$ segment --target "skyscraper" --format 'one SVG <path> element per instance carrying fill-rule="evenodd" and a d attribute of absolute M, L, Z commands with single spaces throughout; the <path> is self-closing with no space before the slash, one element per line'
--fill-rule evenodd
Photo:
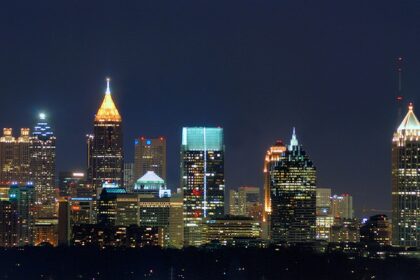
<path fill-rule="evenodd" d="M 110 85 L 110 79 L 107 79 L 107 86 L 104 99 L 95 117 L 94 124 L 94 132 L 93 136 L 88 136 L 88 175 L 90 176 L 89 181 L 94 185 L 95 189 L 101 188 L 104 182 L 113 183 L 123 187 L 123 171 L 124 165 L 122 119 L 117 109 L 111 96 Z"/>
<path fill-rule="evenodd" d="M 144 137 L 142 136 L 135 140 L 135 160 L 134 175 L 136 179 L 144 175 L 148 171 L 153 171 L 160 177 L 166 180 L 166 140 L 164 137 L 152 138 Z"/>
<path fill-rule="evenodd" d="M 16 138 L 13 135 L 11 128 L 3 128 L 3 137 L 0 137 L 0 182 L 6 183 L 17 182 L 23 183 L 29 180 L 29 163 L 30 159 L 29 152 L 30 139 L 29 134 L 29 128 L 22 128 L 20 137 Z"/>
<path fill-rule="evenodd" d="M 407 114 L 394 134 L 392 144 L 392 233 L 392 244 L 397 246 L 412 247 L 420 247 L 420 146 L 420 123 L 414 113 L 413 106 L 410 102 Z"/>
<path fill-rule="evenodd" d="M 271 186 L 271 234 L 272 240 L 276 243 L 284 243 L 289 244 L 306 242 L 310 242 L 315 239 L 316 213 L 316 169 L 301 145 L 299 145 L 294 129 L 291 142 L 282 159 L 278 162 L 274 163 L 270 170 Z"/>
<path fill-rule="evenodd" d="M 257 220 L 261 220 L 262 209 L 262 205 L 260 202 L 260 188 L 251 186 L 240 186 L 237 191 L 235 190 L 230 190 L 229 195 L 229 203 L 230 215 L 236 215 L 250 217 Z"/>
<path fill-rule="evenodd" d="M 184 199 L 184 238 L 186 246 L 200 246 L 204 241 L 202 229 L 203 219 L 224 215 L 224 193 L 225 189 L 224 170 L 224 153 L 223 128 L 191 127 L 184 127 L 182 133 L 181 160 L 181 183 Z"/>
<path fill-rule="evenodd" d="M 30 140 L 30 145 L 29 149 L 30 153 L 30 176 L 35 186 L 36 203 L 40 208 L 36 216 L 45 218 L 54 216 L 55 200 L 56 199 L 55 186 L 56 158 L 56 138 L 51 128 L 47 122 L 45 114 L 41 113 L 39 116 L 39 120 L 35 127 Z"/>
<path fill-rule="evenodd" d="M 270 147 L 266 154 L 264 164 L 264 213 L 263 218 L 265 221 L 270 213 L 271 215 L 271 180 L 270 171 L 273 165 L 277 164 L 280 160 L 283 154 L 286 150 L 286 147 L 281 140 L 277 140 L 274 146 Z"/>

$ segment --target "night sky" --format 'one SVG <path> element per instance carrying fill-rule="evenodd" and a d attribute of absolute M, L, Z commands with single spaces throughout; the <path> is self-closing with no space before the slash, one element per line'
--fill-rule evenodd
<path fill-rule="evenodd" d="M 395 61 L 398 56 L 404 56 L 403 84 L 404 114 L 408 100 L 420 105 L 420 1 L 280 1 L 91 1 L 5 1 L 0 9 L 0 90 L 1 94 L 0 127 L 33 127 L 38 113 L 45 110 L 57 136 L 57 171 L 85 168 L 85 134 L 92 132 L 94 115 L 102 100 L 105 88 L 105 77 L 110 75 L 113 96 L 123 117 L 126 159 L 133 161 L 134 137 L 141 135 L 165 135 L 168 142 L 168 178 L 171 188 L 179 185 L 179 150 L 182 126 L 222 126 L 225 131 L 226 157 L 226 186 L 230 188 L 246 184 L 262 186 L 262 165 L 266 149 L 277 139 L 289 140 L 294 125 L 299 139 L 318 168 L 318 187 L 332 187 L 334 193 L 353 193 L 358 215 L 362 208 L 390 209 L 391 178 L 390 173 L 391 137 L 397 123 L 397 78 Z"/>

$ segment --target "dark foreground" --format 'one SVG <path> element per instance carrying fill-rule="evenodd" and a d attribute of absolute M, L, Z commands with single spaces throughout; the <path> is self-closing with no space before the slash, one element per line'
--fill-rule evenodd
<path fill-rule="evenodd" d="M 174 250 L 163 250 L 155 248 L 135 249 L 110 249 L 104 250 L 81 248 L 39 248 L 31 248 L 6 250 L 0 249 L 0 279 L 163 279 L 210 279 L 214 280 L 223 279 L 330 279 L 420 279 L 420 261 L 416 259 L 410 259 L 398 257 L 383 260 L 363 258 L 358 257 L 351 259 L 339 254 L 319 254 L 293 249 L 282 249 L 278 251 L 270 249 L 228 249 L 212 250 L 196 249 Z"/>

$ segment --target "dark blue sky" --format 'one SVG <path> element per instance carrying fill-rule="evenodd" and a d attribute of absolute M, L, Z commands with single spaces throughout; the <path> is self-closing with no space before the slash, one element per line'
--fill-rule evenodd
<path fill-rule="evenodd" d="M 138 135 L 166 135 L 168 140 L 168 173 L 170 186 L 178 186 L 179 150 L 182 126 L 224 126 L 226 147 L 226 183 L 229 188 L 245 184 L 262 185 L 262 166 L 265 150 L 277 139 L 289 140 L 292 128 L 296 126 L 298 136 L 318 168 L 318 186 L 332 188 L 337 193 L 347 192 L 353 194 L 357 207 L 390 209 L 390 145 L 397 114 L 395 99 L 397 85 L 395 59 L 401 55 L 405 58 L 403 85 L 405 98 L 419 104 L 420 72 L 420 2 L 416 1 L 198 1 L 6 1 L 0 9 L 0 89 L 1 94 L 0 127 L 33 126 L 36 114 L 43 109 L 47 112 L 58 137 L 57 148 L 58 170 L 80 168 L 85 166 L 85 134 L 92 131 L 93 117 L 102 99 L 107 75 L 111 76 L 113 95 L 123 116 L 127 160 L 133 159 L 133 139 Z"/>

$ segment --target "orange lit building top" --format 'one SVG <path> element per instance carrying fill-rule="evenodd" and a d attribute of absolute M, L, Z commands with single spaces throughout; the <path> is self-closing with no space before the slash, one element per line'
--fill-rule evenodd
<path fill-rule="evenodd" d="M 110 80 L 111 79 L 107 78 L 107 87 L 104 99 L 96 115 L 95 116 L 95 122 L 120 122 L 123 120 L 122 119 L 116 106 L 112 98 L 110 88 Z"/>

